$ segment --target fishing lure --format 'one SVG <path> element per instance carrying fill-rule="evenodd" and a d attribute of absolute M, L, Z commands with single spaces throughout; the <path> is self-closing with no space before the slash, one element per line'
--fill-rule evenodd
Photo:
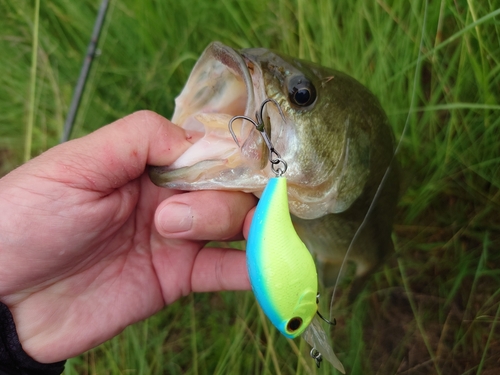
<path fill-rule="evenodd" d="M 261 196 L 251 224 L 246 247 L 247 266 L 252 289 L 260 306 L 276 328 L 287 338 L 295 338 L 301 335 L 312 347 L 310 354 L 319 368 L 324 356 L 340 372 L 345 373 L 344 367 L 335 355 L 328 342 L 326 333 L 321 326 L 318 316 L 329 324 L 334 324 L 321 316 L 318 311 L 319 294 L 318 293 L 318 279 L 315 263 L 309 251 L 294 229 L 289 211 L 286 177 L 283 176 L 287 169 L 287 164 L 273 146 L 264 128 L 263 111 L 266 104 L 272 101 L 277 107 L 283 120 L 285 120 L 280 107 L 273 99 L 267 99 L 261 104 L 260 111 L 256 113 L 257 122 L 246 116 L 234 116 L 229 123 L 229 129 L 234 140 L 240 146 L 232 128 L 233 120 L 242 119 L 250 121 L 261 134 L 269 150 L 269 159 L 272 169 L 276 176 L 270 179 Z"/>

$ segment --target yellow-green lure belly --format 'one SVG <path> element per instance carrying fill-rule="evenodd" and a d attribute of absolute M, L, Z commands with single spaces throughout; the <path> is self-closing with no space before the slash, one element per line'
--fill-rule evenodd
<path fill-rule="evenodd" d="M 318 281 L 315 264 L 311 254 L 295 232 L 290 218 L 287 194 L 287 183 L 285 177 L 276 177 L 270 179 L 258 203 L 250 228 L 247 245 L 247 264 L 251 285 L 258 302 L 267 316 L 283 335 L 289 338 L 294 338 L 302 334 L 315 315 L 317 310 L 316 298 L 318 289 Z"/>
<path fill-rule="evenodd" d="M 279 176 L 270 179 L 259 201 L 251 224 L 247 244 L 247 264 L 251 286 L 258 302 L 266 315 L 282 334 L 289 338 L 295 338 L 302 334 L 304 339 L 313 347 L 311 355 L 316 361 L 318 368 L 323 356 L 341 373 L 345 373 L 344 367 L 335 355 L 328 342 L 327 336 L 316 317 L 318 281 L 315 263 L 310 253 L 295 231 L 289 213 L 286 178 Z"/>

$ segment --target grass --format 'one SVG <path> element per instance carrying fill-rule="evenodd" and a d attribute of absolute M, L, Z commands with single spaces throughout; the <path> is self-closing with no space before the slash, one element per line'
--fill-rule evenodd
<path fill-rule="evenodd" d="M 401 142 L 398 158 L 402 166 L 402 192 L 394 234 L 398 254 L 374 275 L 353 304 L 348 304 L 345 294 L 341 292 L 334 305 L 338 325 L 332 329 L 335 350 L 350 374 L 496 374 L 500 368 L 500 222 L 498 214 L 500 203 L 500 6 L 496 0 L 449 1 L 413 2 L 348 0 L 330 1 L 280 0 L 275 2 L 222 0 L 214 3 L 201 0 L 144 2 L 129 0 L 121 2 L 112 1 L 99 45 L 100 52 L 90 74 L 73 135 L 78 137 L 133 111 L 148 108 L 169 117 L 173 110 L 173 98 L 178 94 L 198 56 L 210 41 L 218 40 L 237 48 L 259 46 L 271 48 L 342 70 L 366 84 L 380 99 Z M 66 374 L 335 374 L 327 365 L 317 371 L 307 354 L 307 344 L 282 338 L 261 314 L 250 293 L 228 293 L 197 295 L 179 301 L 151 319 L 131 327 L 110 342 L 68 362 Z M 25 155 L 36 155 L 57 143 L 100 1 L 42 0 L 39 13 L 31 1 L 0 0 L 2 11 L 0 27 L 0 85 L 0 173 L 4 173 L 21 163 Z"/>

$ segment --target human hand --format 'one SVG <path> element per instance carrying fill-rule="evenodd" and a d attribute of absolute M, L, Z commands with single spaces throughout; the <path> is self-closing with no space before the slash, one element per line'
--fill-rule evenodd
<path fill-rule="evenodd" d="M 0 180 L 0 300 L 9 307 L 16 323 L 19 338 L 26 353 L 39 362 L 56 362 L 79 354 L 115 336 L 127 326 L 152 315 L 163 307 L 192 292 L 249 289 L 244 252 L 232 249 L 202 249 L 208 240 L 241 239 L 244 220 L 248 212 L 257 203 L 254 196 L 237 192 L 207 191 L 182 193 L 154 186 L 144 172 L 146 165 L 169 165 L 190 146 L 190 134 L 153 112 L 141 111 L 128 116 L 89 135 L 55 147 L 20 167 Z"/>

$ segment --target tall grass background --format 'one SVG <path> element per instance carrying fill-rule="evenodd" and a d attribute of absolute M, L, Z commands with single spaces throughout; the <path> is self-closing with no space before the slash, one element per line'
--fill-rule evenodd
<path fill-rule="evenodd" d="M 495 374 L 500 373 L 500 5 L 498 0 L 391 1 L 345 0 L 208 1 L 204 0 L 170 1 L 111 0 L 96 59 L 88 80 L 73 134 L 77 138 L 138 109 L 151 109 L 167 117 L 172 115 L 174 101 L 197 58 L 209 42 L 217 40 L 236 48 L 267 47 L 344 71 L 371 88 L 386 110 L 401 147 L 397 156 L 402 166 L 402 191 L 394 233 L 397 254 L 373 277 L 351 305 L 341 289 L 333 307 L 338 326 L 332 327 L 333 347 L 350 374 Z M 279 335 L 259 310 L 251 292 L 200 294 L 182 299 L 146 321 L 127 328 L 120 336 L 81 356 L 68 360 L 66 374 L 337 374 L 328 364 L 316 369 L 302 340 L 290 341 Z M 50 1 L 0 0 L 0 175 L 58 143 L 100 1 L 54 0 Z"/>

